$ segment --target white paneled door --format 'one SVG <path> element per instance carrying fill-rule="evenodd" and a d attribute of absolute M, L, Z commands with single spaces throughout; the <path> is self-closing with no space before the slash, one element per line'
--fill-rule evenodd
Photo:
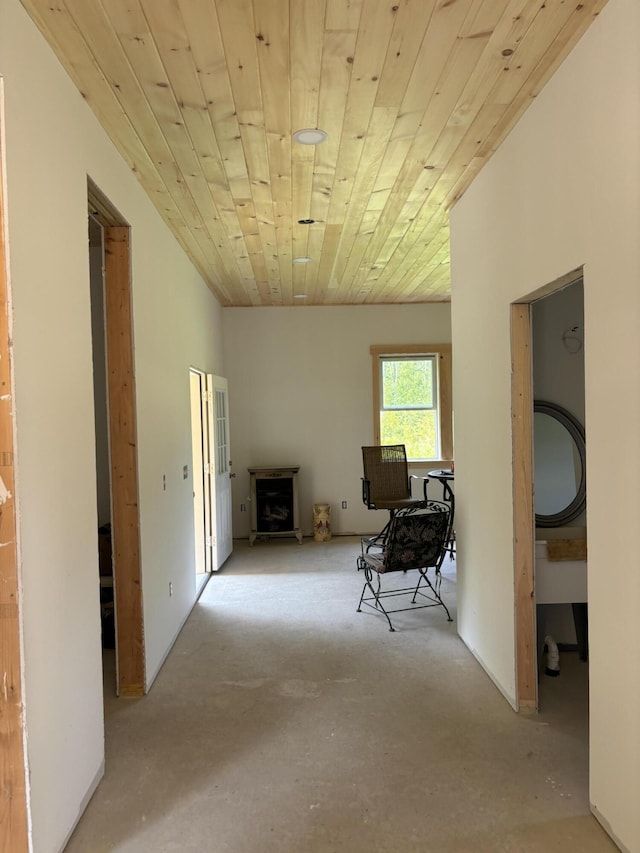
<path fill-rule="evenodd" d="M 195 551 L 195 566 L 196 580 L 199 584 L 212 569 L 212 521 L 211 468 L 210 420 L 208 400 L 210 395 L 207 391 L 206 382 L 206 374 L 191 368 L 190 375 L 191 419 L 192 431 L 192 457 Z"/>
<path fill-rule="evenodd" d="M 214 476 L 214 502 L 215 528 L 213 569 L 219 569 L 232 552 L 232 497 L 231 480 L 235 475 L 231 469 L 228 399 L 228 383 L 226 379 L 218 376 L 209 376 L 207 380 L 212 380 L 212 397 L 215 453 L 214 460 L 215 471 Z"/>

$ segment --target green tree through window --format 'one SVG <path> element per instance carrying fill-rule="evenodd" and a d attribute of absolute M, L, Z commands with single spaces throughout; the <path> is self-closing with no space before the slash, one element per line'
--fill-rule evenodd
<path fill-rule="evenodd" d="M 433 355 L 380 358 L 381 381 L 380 444 L 405 444 L 409 460 L 419 460 L 436 459 L 440 456 L 438 426 L 437 395 L 437 361 Z"/>
<path fill-rule="evenodd" d="M 423 463 L 443 465 L 453 459 L 452 373 L 451 343 L 417 343 L 393 345 L 370 345 L 370 351 L 373 362 L 374 440 L 377 444 L 402 444 L 406 445 L 408 460 L 417 468 Z"/>

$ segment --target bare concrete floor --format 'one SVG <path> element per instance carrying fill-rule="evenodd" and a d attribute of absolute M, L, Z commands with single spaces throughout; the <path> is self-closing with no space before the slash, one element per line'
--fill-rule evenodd
<path fill-rule="evenodd" d="M 454 620 L 449 624 L 441 607 L 396 615 L 394 634 L 377 613 L 355 613 L 363 578 L 354 569 L 360 542 L 354 538 L 335 538 L 330 542 L 279 540 L 235 543 L 231 560 L 209 582 L 148 696 L 141 700 L 116 700 L 112 695 L 113 673 L 107 673 L 106 720 L 106 774 L 67 847 L 68 853 L 207 851 L 216 853 L 530 853 L 598 853 L 617 849 L 589 812 L 587 753 L 587 665 L 568 655 L 561 660 L 562 676 L 541 681 L 542 714 L 517 716 L 456 635 L 455 620 L 455 564 L 448 564 L 442 590 Z"/>

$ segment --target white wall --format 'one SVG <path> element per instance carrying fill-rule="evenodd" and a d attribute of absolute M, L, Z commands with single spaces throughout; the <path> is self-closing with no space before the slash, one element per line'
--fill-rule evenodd
<path fill-rule="evenodd" d="M 165 226 L 17 1 L 0 0 L 0 74 L 4 79 L 10 282 L 13 297 L 17 435 L 17 498 L 19 511 L 25 659 L 25 704 L 34 849 L 39 853 L 60 850 L 101 770 L 104 755 L 98 573 L 87 205 L 87 173 L 132 225 L 135 353 L 137 380 L 142 569 L 148 680 L 152 678 L 195 598 L 191 484 L 182 480 L 182 465 L 190 464 L 189 365 L 222 373 L 220 309 Z M 174 597 L 168 598 L 168 579 L 174 582 Z M 167 491 L 162 493 L 162 473 L 167 473 Z"/>
<path fill-rule="evenodd" d="M 172 253 L 160 252 L 151 227 L 147 234 L 141 221 L 138 225 L 137 260 L 146 273 L 137 279 L 134 265 L 134 304 L 138 425 L 138 450 L 141 536 L 147 680 L 153 679 L 168 650 L 169 640 L 175 639 L 195 599 L 195 557 L 191 419 L 189 366 L 206 372 L 223 375 L 221 309 L 172 239 L 167 234 L 162 245 Z M 183 468 L 187 464 L 189 477 L 183 480 Z M 163 492 L 162 475 L 166 476 L 167 489 Z M 173 597 L 169 597 L 169 582 L 173 584 Z"/>
<path fill-rule="evenodd" d="M 637 605 L 640 598 L 640 571 L 632 538 L 640 516 L 640 441 L 640 339 L 637 332 L 640 319 L 640 180 L 640 6 L 633 0 L 612 0 L 452 212 L 453 326 L 458 556 L 459 631 L 512 702 L 515 694 L 509 309 L 510 302 L 584 264 L 587 458 L 589 558 L 590 696 L 590 795 L 594 810 L 627 850 L 640 851 L 640 813 L 636 807 L 640 778 L 640 744 L 637 709 L 640 704 L 640 636 L 637 629 Z"/>
<path fill-rule="evenodd" d="M 373 444 L 373 409 L 372 364 L 369 348 L 373 344 L 450 343 L 450 304 L 429 305 L 262 308 L 223 308 L 224 358 L 228 373 L 231 426 L 231 454 L 236 475 L 233 498 L 234 537 L 249 536 L 249 485 L 248 466 L 300 465 L 300 509 L 303 534 L 311 535 L 313 504 L 323 502 L 331 504 L 333 533 L 373 532 L 385 525 L 387 514 L 366 510 L 361 497 L 362 457 L 361 446 Z M 239 513 L 240 503 L 247 505 L 247 513 Z M 340 509 L 343 499 L 349 504 L 347 510 Z"/>

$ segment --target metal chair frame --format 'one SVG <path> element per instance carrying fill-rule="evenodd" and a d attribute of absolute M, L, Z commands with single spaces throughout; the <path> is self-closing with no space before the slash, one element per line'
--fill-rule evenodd
<path fill-rule="evenodd" d="M 442 488 L 442 501 L 449 504 L 451 513 L 450 522 L 450 529 L 446 548 L 452 561 L 456 556 L 456 536 L 454 524 L 455 512 L 455 494 L 451 486 L 453 479 L 451 472 L 443 471 L 430 471 L 430 480 L 438 480 Z"/>
<path fill-rule="evenodd" d="M 365 581 L 357 609 L 360 613 L 363 605 L 385 615 L 391 632 L 396 631 L 388 614 L 437 606 L 443 607 L 447 615 L 447 621 L 453 621 L 450 613 L 441 596 L 441 566 L 447 551 L 447 539 L 450 532 L 450 507 L 445 503 L 438 501 L 424 501 L 418 506 L 401 509 L 396 512 L 390 522 L 386 541 L 380 552 L 370 553 L 371 543 L 366 537 L 362 541 L 362 552 L 357 561 L 357 568 L 365 573 Z M 396 571 L 406 572 L 414 569 L 419 571 L 419 579 L 415 586 L 385 590 L 381 590 L 381 575 Z M 383 599 L 412 594 L 409 606 L 391 609 L 383 605 Z M 428 576 L 428 568 L 435 568 L 435 577 L 433 583 Z M 377 589 L 373 584 L 374 575 L 377 579 Z"/>

